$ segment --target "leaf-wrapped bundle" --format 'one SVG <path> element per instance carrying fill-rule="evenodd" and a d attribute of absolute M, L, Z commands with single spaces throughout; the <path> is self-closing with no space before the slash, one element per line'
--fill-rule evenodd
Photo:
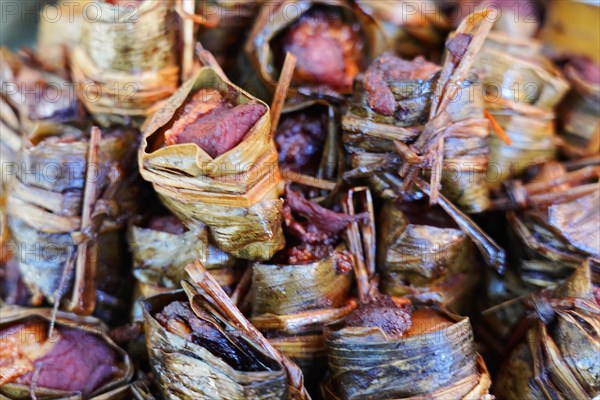
<path fill-rule="evenodd" d="M 438 86 L 440 68 L 420 58 L 408 62 L 386 54 L 378 60 L 380 66 L 374 64 L 363 80 L 357 79 L 355 83 L 354 102 L 342 120 L 343 138 L 346 149 L 350 154 L 351 164 L 354 169 L 349 176 L 367 177 L 375 192 L 387 199 L 394 199 L 401 195 L 406 182 L 397 175 L 404 159 L 396 152 L 395 141 L 413 145 L 422 134 L 424 123 L 428 122 L 432 102 L 441 90 Z M 456 86 L 457 91 L 446 110 L 450 123 L 456 126 L 446 128 L 441 174 L 442 192 L 468 212 L 482 212 L 489 206 L 488 194 L 484 174 L 487 167 L 489 150 L 488 145 L 489 127 L 483 116 L 483 97 L 481 92 L 475 88 L 479 85 L 474 74 Z M 378 67 L 384 70 L 382 83 L 375 86 L 377 82 L 373 77 Z M 396 72 L 399 68 L 406 70 L 403 74 Z M 384 96 L 391 97 L 384 103 Z"/>
<path fill-rule="evenodd" d="M 145 328 L 151 365 L 158 379 L 158 385 L 162 395 L 167 399 L 226 399 L 235 398 L 282 399 L 287 398 L 287 385 L 285 371 L 279 362 L 269 357 L 256 343 L 239 331 L 205 300 L 201 300 L 199 293 L 195 295 L 189 285 L 184 285 L 187 295 L 182 291 L 157 295 L 144 301 Z M 170 319 L 166 307 L 174 308 L 177 303 L 180 308 L 174 316 L 179 315 L 179 319 Z M 163 317 L 157 316 L 162 312 Z M 161 318 L 162 323 L 156 318 Z"/>
<path fill-rule="evenodd" d="M 193 231 L 186 229 L 174 215 L 153 217 L 146 225 L 135 225 L 130 228 L 128 236 L 129 246 L 132 252 L 133 264 L 133 273 L 136 279 L 142 296 L 147 297 L 163 292 L 178 288 L 181 280 L 187 277 L 184 267 L 196 259 L 200 259 L 220 285 L 230 292 L 240 279 L 242 272 L 241 264 L 232 256 L 221 251 L 209 241 L 207 228 L 202 226 Z"/>
<path fill-rule="evenodd" d="M 487 177 L 491 186 L 498 186 L 508 178 L 519 174 L 532 164 L 539 163 L 554 159 L 556 155 L 555 133 L 553 108 L 559 103 L 568 90 L 568 84 L 557 69 L 541 53 L 541 46 L 531 45 L 536 42 L 528 37 L 510 36 L 500 31 L 489 36 L 477 58 L 475 66 L 480 69 L 482 87 L 485 94 L 486 108 L 503 130 L 512 143 L 509 145 L 497 137 L 492 137 L 490 144 L 491 154 Z M 519 26 L 519 21 L 506 18 L 504 22 Z"/>
<path fill-rule="evenodd" d="M 568 279 L 555 289 L 534 296 L 531 300 L 533 310 L 529 319 L 528 327 L 501 370 L 495 382 L 495 393 L 499 399 L 526 398 L 535 399 L 560 398 L 594 398 L 600 394 L 600 360 L 597 355 L 600 344 L 600 307 L 592 289 L 590 265 L 586 263 L 578 268 Z"/>
<path fill-rule="evenodd" d="M 461 309 L 477 281 L 478 270 L 472 241 L 454 222 L 450 217 L 437 207 L 430 209 L 421 201 L 405 202 L 395 202 L 388 201 L 381 212 L 379 230 L 380 243 L 377 248 L 378 266 L 381 277 L 381 290 L 386 294 L 394 296 L 406 296 L 415 301 L 427 302 L 434 300 L 453 310 Z"/>
<path fill-rule="evenodd" d="M 574 57 L 569 59 L 563 69 L 565 76 L 571 85 L 571 90 L 560 105 L 558 112 L 558 120 L 560 132 L 566 143 L 560 148 L 568 157 L 575 158 L 600 153 L 600 118 L 597 112 L 600 106 L 600 65 L 590 59 Z"/>
<path fill-rule="evenodd" d="M 375 58 L 386 47 L 386 39 L 376 22 L 355 4 L 344 0 L 324 1 L 320 0 L 308 1 L 279 1 L 275 4 L 265 4 L 256 21 L 245 47 L 245 51 L 262 81 L 272 90 L 275 86 L 286 50 L 291 51 L 298 59 L 290 93 L 297 91 L 306 95 L 326 95 L 338 97 L 351 91 L 352 80 L 356 74 L 367 67 L 369 61 Z"/>
<path fill-rule="evenodd" d="M 107 294 L 122 286 L 117 277 L 122 274 L 119 267 L 121 260 L 120 255 L 125 249 L 121 245 L 119 234 L 127 215 L 135 209 L 137 203 L 135 186 L 131 184 L 137 175 L 131 173 L 132 166 L 131 149 L 137 147 L 137 135 L 135 131 L 127 128 L 118 128 L 105 131 L 103 138 L 91 146 L 90 140 L 84 132 L 72 128 L 57 136 L 33 136 L 26 141 L 18 155 L 19 167 L 9 185 L 7 203 L 8 220 L 11 234 L 16 242 L 22 247 L 17 255 L 19 266 L 23 279 L 34 295 L 34 302 L 39 303 L 44 298 L 53 303 L 69 290 L 72 284 L 78 285 L 85 281 L 101 290 L 107 290 Z M 84 313 L 93 312 L 96 294 L 94 289 L 85 295 L 90 297 Z M 98 157 L 92 162 L 89 156 L 93 153 Z M 79 270 L 75 278 L 72 270 Z"/>
<path fill-rule="evenodd" d="M 145 125 L 144 136 L 139 158 L 142 177 L 153 184 L 163 203 L 192 230 L 198 222 L 209 227 L 212 238 L 220 249 L 243 259 L 268 259 L 285 244 L 281 228 L 281 202 L 277 185 L 280 179 L 275 146 L 270 134 L 270 115 L 267 105 L 223 79 L 218 72 L 209 67 L 204 67 L 194 77 L 187 81 Z M 164 146 L 166 133 L 183 117 L 182 112 L 187 100 L 191 101 L 203 89 L 212 94 L 218 92 L 236 106 L 257 105 L 266 110 L 233 147 L 213 157 L 196 143 L 182 143 Z M 231 133 L 227 130 L 222 135 L 213 139 L 212 144 L 220 147 Z M 202 108 L 202 99 L 196 99 L 194 104 Z"/>
<path fill-rule="evenodd" d="M 394 1 L 366 0 L 359 0 L 357 3 L 382 26 L 389 43 L 393 43 L 394 52 L 402 57 L 411 58 L 421 55 L 426 56 L 430 59 L 437 59 L 440 55 L 446 33 L 450 30 L 449 22 L 442 12 L 438 3 L 431 0 L 423 1 L 417 5 L 406 0 Z"/>
<path fill-rule="evenodd" d="M 230 77 L 234 71 L 238 57 L 243 47 L 244 41 L 247 34 L 251 27 L 260 8 L 260 2 L 256 0 L 247 0 L 242 2 L 235 0 L 196 0 L 196 7 L 199 11 L 207 20 L 216 19 L 216 26 L 205 27 L 201 26 L 198 35 L 198 40 L 203 44 L 204 48 L 214 55 L 218 63 Z"/>
<path fill-rule="evenodd" d="M 93 0 L 93 4 L 98 14 L 96 18 L 84 18 L 80 43 L 71 53 L 71 67 L 74 80 L 80 85 L 79 98 L 89 111 L 99 119 L 112 115 L 138 116 L 145 117 L 165 99 L 174 93 L 179 83 L 179 72 L 177 52 L 177 18 L 174 8 L 174 0 L 158 1 L 144 0 L 133 3 L 113 2 L 106 0 Z"/>
<path fill-rule="evenodd" d="M 475 399 L 486 398 L 491 381 L 483 360 L 476 352 L 469 320 L 431 308 L 421 308 L 412 312 L 408 330 L 402 335 L 391 334 L 380 327 L 337 324 L 327 327 L 324 333 L 331 375 L 324 388 L 325 399 L 409 399 L 426 397 L 436 399 Z"/>
<path fill-rule="evenodd" d="M 520 210 L 508 211 L 507 218 L 515 239 L 515 258 L 518 262 L 518 270 L 522 279 L 533 287 L 548 287 L 569 276 L 587 257 L 600 257 L 600 234 L 597 228 L 600 223 L 600 191 L 597 186 L 599 170 L 591 166 L 572 171 L 566 171 L 562 165 L 552 162 L 542 166 L 540 172 L 529 182 L 524 185 L 517 181 L 510 186 L 510 197 L 516 201 L 521 201 Z"/>
<path fill-rule="evenodd" d="M 3 374 L 0 378 L 0 394 L 3 398 L 14 399 L 29 399 L 33 391 L 37 399 L 118 399 L 107 393 L 125 387 L 134 374 L 133 366 L 127 353 L 116 345 L 109 337 L 107 328 L 97 319 L 90 317 L 81 317 L 59 311 L 54 318 L 53 310 L 44 308 L 28 309 L 17 307 L 3 307 L 0 316 L 0 349 Z M 48 337 L 48 328 L 53 323 L 52 336 Z M 67 365 L 70 369 L 64 370 Z"/>

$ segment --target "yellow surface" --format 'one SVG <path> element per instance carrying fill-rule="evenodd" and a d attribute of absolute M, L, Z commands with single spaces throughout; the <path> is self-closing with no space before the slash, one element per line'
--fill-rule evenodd
<path fill-rule="evenodd" d="M 553 0 L 548 2 L 549 11 L 547 20 L 542 33 L 542 38 L 546 46 L 558 53 L 574 53 L 589 56 L 600 64 L 600 6 L 576 1 Z"/>

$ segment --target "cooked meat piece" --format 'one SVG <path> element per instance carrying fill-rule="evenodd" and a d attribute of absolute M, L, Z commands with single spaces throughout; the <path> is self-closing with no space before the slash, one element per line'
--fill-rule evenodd
<path fill-rule="evenodd" d="M 183 114 L 165 134 L 165 144 L 170 145 L 186 143 L 195 143 L 214 158 L 232 149 L 239 144 L 251 128 L 266 111 L 266 107 L 260 104 L 242 104 L 235 106 L 224 99 L 218 91 L 210 89 L 204 89 L 198 91 L 184 108 Z"/>
<path fill-rule="evenodd" d="M 402 336 L 411 326 L 411 311 L 410 307 L 398 307 L 390 297 L 385 295 L 378 295 L 370 301 L 362 305 L 347 316 L 345 320 L 345 325 L 351 327 L 377 327 L 383 330 L 387 334 Z"/>
<path fill-rule="evenodd" d="M 368 217 L 366 213 L 362 213 L 357 215 L 350 215 L 333 211 L 323 207 L 312 201 L 305 199 L 303 195 L 288 188 L 286 191 L 286 196 L 285 203 L 291 210 L 306 219 L 307 223 L 303 224 L 297 221 L 295 225 L 292 221 L 285 221 L 289 228 L 294 229 L 299 236 L 307 243 L 318 243 L 324 240 L 323 236 L 334 236 L 340 234 L 347 225 L 353 222 L 364 220 Z"/>
<path fill-rule="evenodd" d="M 329 256 L 334 250 L 333 246 L 328 245 L 310 244 L 304 244 L 302 245 L 289 247 L 284 250 L 285 260 L 281 260 L 281 263 L 292 265 L 299 265 L 308 264 L 320 260 Z"/>
<path fill-rule="evenodd" d="M 361 37 L 358 24 L 345 22 L 342 15 L 338 10 L 327 8 L 321 8 L 317 7 L 310 10 L 303 15 L 274 41 L 274 48 L 279 60 L 283 60 L 285 55 L 288 51 L 297 56 L 297 62 L 293 78 L 296 83 L 305 84 L 322 84 L 342 92 L 350 92 L 354 78 L 362 69 L 361 62 L 364 57 L 364 42 Z"/>
<path fill-rule="evenodd" d="M 148 223 L 147 227 L 152 230 L 164 232 L 173 234 L 180 235 L 187 231 L 187 229 L 179 219 L 174 215 L 165 215 L 163 216 L 156 216 L 152 217 Z"/>
<path fill-rule="evenodd" d="M 264 369 L 259 359 L 253 356 L 253 352 L 250 347 L 240 340 L 236 340 L 235 344 L 219 330 L 211 316 L 207 314 L 201 314 L 202 319 L 191 309 L 188 303 L 179 301 L 175 301 L 165 306 L 161 312 L 155 315 L 156 320 L 167 330 L 189 341 L 197 344 L 205 348 L 213 354 L 222 359 L 235 369 L 242 371 L 258 371 Z"/>
<path fill-rule="evenodd" d="M 278 127 L 275 139 L 279 153 L 279 162 L 282 167 L 297 172 L 313 176 L 315 175 L 318 169 L 320 160 L 322 154 L 327 133 L 327 124 L 324 118 L 324 114 L 300 112 L 294 114 L 282 117 Z"/>
<path fill-rule="evenodd" d="M 419 56 L 412 61 L 404 60 L 390 53 L 384 53 L 373 62 L 365 74 L 364 83 L 367 93 L 369 106 L 375 111 L 383 115 L 390 116 L 394 115 L 396 107 L 396 101 L 392 92 L 388 85 L 388 82 L 395 81 L 404 81 L 422 79 L 428 79 L 441 69 L 438 65 L 431 63 Z"/>
<path fill-rule="evenodd" d="M 81 391 L 85 397 L 107 382 L 118 373 L 118 364 L 115 352 L 99 337 L 83 330 L 63 327 L 55 327 L 54 334 L 50 340 L 46 335 L 48 328 L 47 324 L 42 322 L 28 322 L 9 327 L 0 332 L 0 343 L 1 365 L 7 361 L 12 366 L 6 380 L 2 380 L 4 384 L 11 381 L 25 385 L 31 385 L 37 370 L 36 387 L 70 391 Z"/>
<path fill-rule="evenodd" d="M 473 37 L 472 35 L 468 34 L 462 34 L 462 33 L 455 36 L 447 41 L 446 46 L 452 58 L 453 63 L 458 64 L 464 56 Z"/>

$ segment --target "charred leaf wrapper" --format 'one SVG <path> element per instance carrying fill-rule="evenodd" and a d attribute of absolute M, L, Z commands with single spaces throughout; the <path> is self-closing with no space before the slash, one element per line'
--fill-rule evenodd
<path fill-rule="evenodd" d="M 379 229 L 380 240 L 377 247 L 378 269 L 381 276 L 381 289 L 383 293 L 393 296 L 405 296 L 416 302 L 426 303 L 432 301 L 437 302 L 456 312 L 464 310 L 468 305 L 468 301 L 477 282 L 479 274 L 474 245 L 470 238 L 459 228 L 447 214 L 438 207 L 427 209 L 423 201 L 407 202 L 387 201 L 381 211 Z"/>
<path fill-rule="evenodd" d="M 326 357 L 322 333 L 323 328 L 326 324 L 338 321 L 354 309 L 357 305 L 350 297 L 352 274 L 341 272 L 337 265 L 340 257 L 344 257 L 343 246 L 339 246 L 329 255 L 311 263 L 296 265 L 288 265 L 256 263 L 253 267 L 252 288 L 253 317 L 251 323 L 264 333 L 274 347 L 286 355 L 300 367 L 304 374 L 306 387 L 309 391 L 318 392 L 318 385 L 325 373 Z"/>
<path fill-rule="evenodd" d="M 321 25 L 321 29 L 335 29 L 330 25 L 324 23 L 337 19 L 336 31 L 330 39 L 338 41 L 335 48 L 324 47 L 320 53 L 311 53 L 316 58 L 312 61 L 299 57 L 299 63 L 296 68 L 289 93 L 290 97 L 298 93 L 311 96 L 329 95 L 338 99 L 340 94 L 350 93 L 352 80 L 359 70 L 364 70 L 370 61 L 383 51 L 387 45 L 385 35 L 374 19 L 368 15 L 356 4 L 350 1 L 340 0 L 327 1 L 319 0 L 307 1 L 281 1 L 276 4 L 265 4 L 256 21 L 245 46 L 245 53 L 257 72 L 261 80 L 272 91 L 276 85 L 282 61 L 280 53 L 281 42 L 286 40 L 286 36 L 292 36 L 290 46 L 299 46 L 297 51 L 310 51 L 316 44 L 328 46 L 322 42 L 304 41 L 302 23 Z M 334 61 L 328 61 L 341 49 L 355 52 L 359 50 L 363 53 L 359 56 L 341 55 Z M 329 73 L 335 68 L 336 74 Z M 295 11 L 289 13 L 290 8 Z"/>
<path fill-rule="evenodd" d="M 53 309 L 43 308 L 24 308 L 12 306 L 2 308 L 0 315 L 0 352 L 2 356 L 0 364 L 5 372 L 11 376 L 3 376 L 2 380 L 9 379 L 0 385 L 0 397 L 17 400 L 31 398 L 32 393 L 39 399 L 75 399 L 112 400 L 125 398 L 120 394 L 126 389 L 134 373 L 132 362 L 126 352 L 120 348 L 109 338 L 107 329 L 100 320 L 92 317 L 77 316 L 59 311 L 54 317 Z M 98 362 L 95 376 L 93 369 L 87 368 L 83 351 L 89 351 L 85 356 Z M 69 364 L 76 368 L 69 378 L 65 379 L 65 372 L 61 367 Z M 53 337 L 48 337 L 48 327 L 53 323 Z M 38 384 L 31 386 L 36 373 L 33 369 L 37 369 Z M 149 396 L 138 398 L 149 400 L 153 398 Z M 27 355 L 35 356 L 35 359 L 27 359 Z M 81 359 L 68 359 L 74 356 Z"/>
<path fill-rule="evenodd" d="M 139 156 L 140 170 L 144 179 L 151 182 L 164 204 L 193 231 L 199 223 L 208 226 L 212 237 L 219 248 L 240 258 L 249 259 L 268 259 L 285 244 L 281 228 L 282 203 L 279 197 L 278 184 L 280 179 L 275 146 L 270 134 L 270 113 L 267 105 L 221 78 L 218 72 L 209 67 L 204 67 L 191 79 L 185 83 L 145 125 L 143 141 Z M 214 159 L 196 144 L 188 143 L 160 147 L 164 142 L 164 132 L 173 125 L 176 114 L 189 97 L 199 90 L 213 88 L 234 99 L 235 104 L 259 103 L 267 110 L 250 129 L 239 144 Z"/>
<path fill-rule="evenodd" d="M 430 65 L 428 69 L 432 74 L 429 78 L 417 79 L 391 79 L 386 82 L 388 90 L 393 94 L 396 103 L 394 115 L 383 115 L 374 110 L 370 104 L 364 80 L 356 79 L 353 101 L 349 110 L 342 120 L 343 138 L 346 149 L 350 153 L 351 164 L 357 177 L 366 176 L 376 193 L 387 199 L 394 199 L 400 196 L 404 183 L 398 175 L 403 159 L 393 150 L 395 140 L 410 144 L 419 137 L 420 126 L 427 121 L 433 99 L 441 90 L 438 86 L 440 75 L 435 73 L 434 65 Z M 474 74 L 469 79 L 462 82 L 454 100 L 450 104 L 447 111 L 453 122 L 479 120 L 483 123 L 472 123 L 462 128 L 464 135 L 446 139 L 443 150 L 444 156 L 442 175 L 442 192 L 468 212 L 481 212 L 489 207 L 488 192 L 484 174 L 488 164 L 489 156 L 488 140 L 490 128 L 483 118 L 483 97 L 481 91 L 477 90 L 478 83 Z M 418 68 L 421 62 L 417 62 L 412 68 Z"/>
<path fill-rule="evenodd" d="M 171 232 L 143 226 L 132 226 L 128 233 L 128 241 L 133 259 L 133 273 L 136 279 L 141 296 L 148 297 L 178 288 L 181 280 L 187 277 L 184 267 L 198 258 L 223 288 L 233 288 L 241 277 L 242 269 L 239 262 L 232 256 L 220 250 L 213 244 L 209 242 L 207 227 L 202 227 L 198 230 L 185 230 L 181 232 Z M 143 317 L 137 313 L 136 317 Z"/>
<path fill-rule="evenodd" d="M 597 355 L 600 344 L 600 307 L 594 295 L 591 278 L 590 262 L 582 265 L 564 282 L 558 288 L 535 295 L 531 299 L 531 311 L 528 318 L 524 319 L 527 328 L 497 377 L 495 382 L 496 394 L 499 399 L 564 397 L 569 398 L 596 398 L 600 393 L 600 360 Z"/>
<path fill-rule="evenodd" d="M 87 109 L 99 119 L 111 121 L 119 115 L 145 117 L 162 104 L 162 101 L 174 93 L 179 84 L 177 18 L 173 5 L 175 0 L 137 2 L 128 6 L 102 0 L 93 2 L 98 9 L 98 21 L 91 18 L 84 19 L 82 28 L 80 44 L 74 48 L 71 54 L 71 67 L 74 80 L 80 84 L 81 88 L 78 93 L 80 99 Z"/>
<path fill-rule="evenodd" d="M 476 353 L 469 319 L 457 316 L 444 311 L 426 307 L 412 311 L 412 325 L 404 335 L 396 336 L 379 327 L 347 326 L 342 323 L 327 326 L 324 333 L 331 375 L 324 384 L 324 398 L 329 399 L 363 399 L 380 398 L 413 399 L 423 398 L 486 399 L 491 380 L 483 359 Z"/>
<path fill-rule="evenodd" d="M 167 399 L 198 399 L 229 398 L 281 399 L 287 398 L 288 392 L 286 374 L 282 365 L 267 355 L 259 346 L 229 323 L 212 305 L 210 301 L 194 288 L 184 282 L 185 293 L 181 291 L 162 294 L 144 300 L 145 326 L 149 355 L 161 394 Z M 178 321 L 199 327 L 186 337 L 172 329 L 173 319 L 178 317 Z M 170 318 L 166 308 L 178 303 L 183 309 Z M 162 312 L 162 325 L 157 319 L 157 314 Z M 226 353 L 228 349 L 233 349 L 231 353 Z"/>
<path fill-rule="evenodd" d="M 138 141 L 136 131 L 124 128 L 107 130 L 97 146 L 97 161 L 89 165 L 90 139 L 86 133 L 75 128 L 64 125 L 56 128 L 62 131 L 56 136 L 43 132 L 35 133 L 25 141 L 17 159 L 24 171 L 37 171 L 37 173 L 18 173 L 9 182 L 7 200 L 7 210 L 10 232 L 15 242 L 29 249 L 35 249 L 33 254 L 23 251 L 16 254 L 21 275 L 33 296 L 33 301 L 39 305 L 44 298 L 51 303 L 59 301 L 61 296 L 69 291 L 76 282 L 112 281 L 119 273 L 121 254 L 125 249 L 120 247 L 118 237 L 126 216 L 134 210 L 137 204 L 136 195 L 132 181 L 138 174 L 132 174 L 131 149 Z M 94 185 L 94 192 L 85 205 L 84 194 L 88 185 Z M 93 299 L 81 312 L 90 313 L 95 308 Z M 84 226 L 83 205 L 89 210 L 88 221 Z M 44 171 L 58 171 L 54 176 L 44 176 Z M 86 272 L 80 275 L 75 270 L 98 272 L 91 275 Z M 93 290 L 83 296 L 97 297 Z M 102 283 L 95 284 L 102 290 Z"/>

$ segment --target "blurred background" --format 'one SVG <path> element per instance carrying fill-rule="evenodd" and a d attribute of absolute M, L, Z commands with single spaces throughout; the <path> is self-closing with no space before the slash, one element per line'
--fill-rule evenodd
<path fill-rule="evenodd" d="M 0 46 L 6 46 L 14 50 L 20 47 L 34 47 L 37 35 L 37 27 L 39 20 L 39 15 L 42 8 L 47 4 L 55 4 L 56 0 L 0 0 Z"/>

